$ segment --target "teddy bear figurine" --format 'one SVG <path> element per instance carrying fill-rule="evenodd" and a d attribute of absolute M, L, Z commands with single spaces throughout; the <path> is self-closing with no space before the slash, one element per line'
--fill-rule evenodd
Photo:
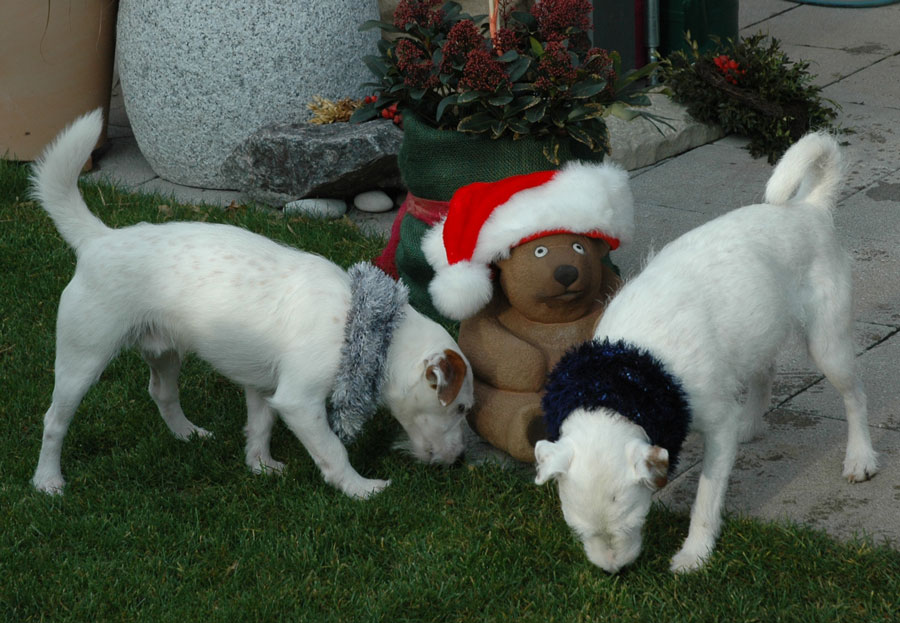
<path fill-rule="evenodd" d="M 469 184 L 455 192 L 447 214 L 423 239 L 423 252 L 436 273 L 428 289 L 436 308 L 448 317 L 460 320 L 459 344 L 472 366 L 475 377 L 475 405 L 468 417 L 469 424 L 482 438 L 519 461 L 534 462 L 534 444 L 545 437 L 541 399 L 547 374 L 570 348 L 590 338 L 607 301 L 622 284 L 607 258 L 609 252 L 633 236 L 633 203 L 626 172 L 615 165 L 572 162 L 560 169 L 511 177 L 497 182 Z"/>

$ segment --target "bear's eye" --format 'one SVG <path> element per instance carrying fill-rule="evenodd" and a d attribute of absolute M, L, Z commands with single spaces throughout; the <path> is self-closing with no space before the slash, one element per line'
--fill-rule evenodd
<path fill-rule="evenodd" d="M 583 255 L 585 254 L 585 250 L 583 246 L 579 243 L 572 243 L 572 247 L 575 252 L 579 254 Z"/>
<path fill-rule="evenodd" d="M 534 253 L 535 257 L 540 258 L 545 257 L 548 253 L 548 249 L 544 246 L 539 246 L 534 249 Z"/>

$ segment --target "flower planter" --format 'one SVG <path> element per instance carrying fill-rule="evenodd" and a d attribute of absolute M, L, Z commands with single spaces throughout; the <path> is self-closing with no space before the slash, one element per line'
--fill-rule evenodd
<path fill-rule="evenodd" d="M 24 161 L 33 160 L 63 127 L 80 115 L 100 107 L 108 114 L 113 70 L 117 0 L 5 0 L 0 21 L 0 78 L 3 93 L 0 99 L 0 157 Z M 106 137 L 105 126 L 96 146 L 102 145 Z"/>
<path fill-rule="evenodd" d="M 387 272 L 402 279 L 409 286 L 411 304 L 420 311 L 434 318 L 443 319 L 433 306 L 427 288 L 434 274 L 420 248 L 421 238 L 429 228 L 446 214 L 447 203 L 459 187 L 476 182 L 491 182 L 515 175 L 558 168 L 547 160 L 543 152 L 546 142 L 528 137 L 518 140 L 508 138 L 492 139 L 485 136 L 431 128 L 407 111 L 404 115 L 404 136 L 398 156 L 398 165 L 409 196 L 395 219 L 388 245 L 376 263 Z M 572 159 L 602 161 L 604 152 L 592 152 L 580 143 L 570 141 L 560 143 L 559 155 L 561 164 Z"/>

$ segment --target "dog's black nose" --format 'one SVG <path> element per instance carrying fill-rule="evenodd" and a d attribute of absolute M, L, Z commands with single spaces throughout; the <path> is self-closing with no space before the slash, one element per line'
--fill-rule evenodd
<path fill-rule="evenodd" d="M 576 267 L 569 265 L 559 265 L 554 272 L 554 279 L 562 285 L 567 287 L 573 283 L 578 279 L 579 273 Z"/>

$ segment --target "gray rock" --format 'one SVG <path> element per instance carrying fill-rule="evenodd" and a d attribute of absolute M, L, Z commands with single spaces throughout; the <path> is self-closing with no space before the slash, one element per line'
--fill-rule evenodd
<path fill-rule="evenodd" d="M 117 27 L 118 68 L 126 109 L 136 141 L 152 169 L 162 178 L 179 184 L 208 188 L 235 188 L 234 183 L 221 173 L 221 166 L 234 147 L 257 129 L 267 124 L 306 121 L 310 115 L 307 105 L 315 94 L 332 100 L 365 95 L 362 84 L 373 77 L 360 59 L 375 52 L 380 32 L 376 29 L 360 33 L 358 26 L 366 20 L 378 18 L 378 0 L 282 0 L 278 2 L 250 0 L 120 0 Z"/>
<path fill-rule="evenodd" d="M 373 191 L 368 191 L 358 194 L 353 200 L 353 204 L 355 208 L 364 212 L 375 213 L 385 212 L 391 210 L 394 206 L 394 202 L 388 194 L 378 189 Z"/>
<path fill-rule="evenodd" d="M 285 215 L 306 216 L 315 218 L 334 219 L 339 218 L 345 214 L 347 210 L 347 205 L 345 201 L 337 199 L 311 198 L 296 200 L 285 204 L 284 209 Z"/>
<path fill-rule="evenodd" d="M 226 161 L 223 170 L 250 199 L 272 205 L 280 205 L 297 198 L 313 196 L 351 199 L 361 192 L 382 188 L 400 188 L 397 156 L 402 138 L 402 131 L 389 121 L 378 120 L 359 124 L 339 123 L 323 125 L 305 124 L 277 124 L 262 128 L 237 146 Z"/>

